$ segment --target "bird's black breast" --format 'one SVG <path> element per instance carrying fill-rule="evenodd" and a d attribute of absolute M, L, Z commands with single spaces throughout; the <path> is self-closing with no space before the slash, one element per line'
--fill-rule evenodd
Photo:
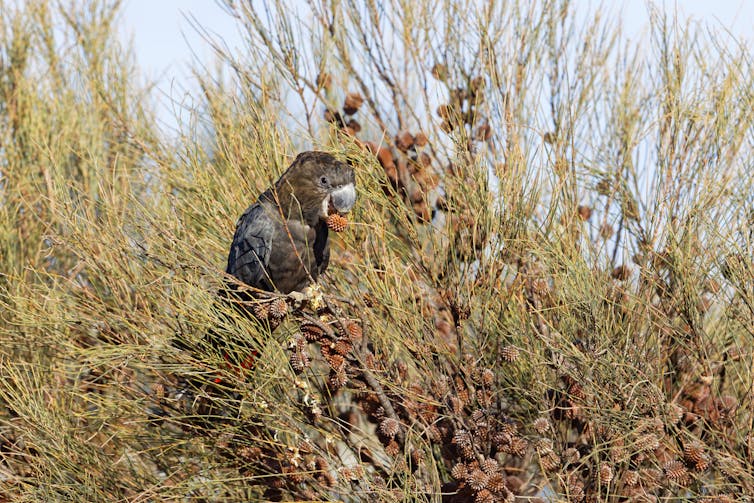
<path fill-rule="evenodd" d="M 311 227 L 298 220 L 287 220 L 281 227 L 275 238 L 275 245 L 272 251 L 267 269 L 274 288 L 283 293 L 289 293 L 293 291 L 302 291 L 326 269 L 329 261 L 329 248 L 328 229 L 324 223 Z"/>
<path fill-rule="evenodd" d="M 329 263 L 329 256 L 330 252 L 329 247 L 329 230 L 327 226 L 324 222 L 320 222 L 317 226 L 315 235 L 314 248 L 313 247 L 317 271 L 317 275 L 323 273 L 326 269 Z"/>

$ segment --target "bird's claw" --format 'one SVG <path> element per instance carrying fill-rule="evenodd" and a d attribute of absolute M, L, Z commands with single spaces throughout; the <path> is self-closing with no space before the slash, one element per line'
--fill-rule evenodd
<path fill-rule="evenodd" d="M 323 303 L 323 294 L 318 284 L 314 283 L 305 289 L 310 304 L 313 309 L 317 311 L 322 307 Z"/>
<path fill-rule="evenodd" d="M 309 296 L 307 292 L 303 292 L 293 291 L 287 295 L 290 300 L 292 300 L 293 304 L 298 307 L 308 300 L 309 300 Z"/>
<path fill-rule="evenodd" d="M 315 283 L 305 288 L 303 292 L 295 291 L 288 293 L 287 297 L 295 307 L 299 307 L 305 303 L 308 303 L 315 311 L 321 308 L 323 304 L 323 295 L 318 285 Z"/>

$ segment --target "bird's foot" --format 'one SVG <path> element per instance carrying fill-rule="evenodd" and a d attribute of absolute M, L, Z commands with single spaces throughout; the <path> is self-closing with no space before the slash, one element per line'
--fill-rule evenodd
<path fill-rule="evenodd" d="M 288 293 L 287 297 L 291 300 L 295 307 L 299 307 L 305 302 L 309 300 L 309 297 L 306 291 L 302 292 L 295 291 Z"/>
<path fill-rule="evenodd" d="M 324 301 L 324 297 L 322 292 L 318 284 L 314 283 L 305 289 L 306 294 L 308 297 L 309 302 L 312 308 L 316 311 L 323 307 Z"/>
<path fill-rule="evenodd" d="M 287 298 L 292 301 L 293 307 L 298 307 L 308 302 L 311 307 L 315 310 L 319 310 L 323 306 L 324 300 L 323 293 L 317 284 L 312 284 L 304 289 L 303 292 L 294 291 L 287 294 Z"/>

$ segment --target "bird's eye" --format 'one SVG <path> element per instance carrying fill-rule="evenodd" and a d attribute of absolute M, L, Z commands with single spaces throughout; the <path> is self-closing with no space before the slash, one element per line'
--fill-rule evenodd
<path fill-rule="evenodd" d="M 327 186 L 328 185 L 328 181 L 327 177 L 323 176 L 320 180 L 320 184 L 323 186 Z"/>

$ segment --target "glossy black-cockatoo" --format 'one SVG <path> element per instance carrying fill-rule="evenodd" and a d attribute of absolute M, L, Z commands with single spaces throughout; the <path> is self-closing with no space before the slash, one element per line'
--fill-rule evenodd
<path fill-rule="evenodd" d="M 352 167 L 327 153 L 314 151 L 301 153 L 273 186 L 260 195 L 257 201 L 246 210 L 237 222 L 235 233 L 230 248 L 226 272 L 249 286 L 266 291 L 277 291 L 285 294 L 302 291 L 321 275 L 328 266 L 330 253 L 327 218 L 333 214 L 342 215 L 351 210 L 356 200 L 355 177 Z"/>
<path fill-rule="evenodd" d="M 300 154 L 274 185 L 261 194 L 256 202 L 246 209 L 238 221 L 229 252 L 226 272 L 253 289 L 240 288 L 238 282 L 228 281 L 218 294 L 223 300 L 232 304 L 243 314 L 256 318 L 254 306 L 258 305 L 254 289 L 285 294 L 304 291 L 327 269 L 330 253 L 328 224 L 336 230 L 345 223 L 343 215 L 351 210 L 356 200 L 355 175 L 351 166 L 324 152 L 310 151 Z M 258 352 L 224 330 L 210 328 L 204 340 L 221 353 L 230 367 L 252 368 Z M 179 349 L 190 350 L 192 346 L 179 338 L 173 342 Z"/>

